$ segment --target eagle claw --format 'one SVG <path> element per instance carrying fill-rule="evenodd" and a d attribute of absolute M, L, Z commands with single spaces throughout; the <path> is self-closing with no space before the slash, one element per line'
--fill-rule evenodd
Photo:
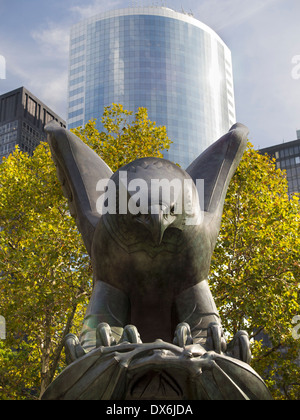
<path fill-rule="evenodd" d="M 219 323 L 213 322 L 209 324 L 207 332 L 207 336 L 206 347 L 208 351 L 212 350 L 217 353 L 220 354 L 223 352 L 225 352 L 227 347 L 226 342 L 223 336 L 223 332 L 222 328 Z"/>
<path fill-rule="evenodd" d="M 180 323 L 176 328 L 175 332 L 175 336 L 173 342 L 176 346 L 184 348 L 186 345 L 190 345 L 193 344 L 193 340 L 190 327 L 189 324 L 185 323 Z"/>
<path fill-rule="evenodd" d="M 96 333 L 96 348 L 103 347 L 101 346 L 107 347 L 117 344 L 112 334 L 111 327 L 106 323 L 101 323 L 97 326 Z"/>
<path fill-rule="evenodd" d="M 227 355 L 234 358 L 238 359 L 248 364 L 250 364 L 251 360 L 251 354 L 249 338 L 248 333 L 245 331 L 239 331 L 234 337 L 232 341 L 228 344 L 228 348 Z"/>
<path fill-rule="evenodd" d="M 66 358 L 66 361 L 68 365 L 72 363 L 78 359 L 82 357 L 87 353 L 86 351 L 81 345 L 77 336 L 73 334 L 69 334 L 65 337 L 64 342 Z"/>
<path fill-rule="evenodd" d="M 120 342 L 121 343 L 127 342 L 132 343 L 142 343 L 141 338 L 140 340 L 140 335 L 136 327 L 132 325 L 128 325 L 124 328 L 123 333 Z"/>
<path fill-rule="evenodd" d="M 111 328 L 109 324 L 105 323 L 100 323 L 96 329 L 96 342 L 86 340 L 87 348 L 84 348 L 81 344 L 77 336 L 73 334 L 69 334 L 65 337 L 64 342 L 66 358 L 66 361 L 68 365 L 72 363 L 85 355 L 95 348 L 115 346 L 115 345 L 128 342 L 129 343 L 135 343 L 139 344 L 142 343 L 139 332 L 136 327 L 132 325 L 128 325 L 124 328 L 122 336 L 118 344 L 115 338 Z"/>
<path fill-rule="evenodd" d="M 111 327 L 106 323 L 102 323 L 98 325 L 96 332 L 96 348 L 103 346 L 107 347 L 112 346 L 118 345 L 112 333 Z M 140 335 L 136 327 L 132 325 L 127 325 L 124 329 L 120 340 L 118 344 L 127 342 L 132 343 L 142 343 L 141 338 L 140 340 Z"/>

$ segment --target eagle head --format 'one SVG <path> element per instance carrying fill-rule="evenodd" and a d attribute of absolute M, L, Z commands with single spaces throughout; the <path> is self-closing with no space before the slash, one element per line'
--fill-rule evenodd
<path fill-rule="evenodd" d="M 142 158 L 132 162 L 121 168 L 110 178 L 101 205 L 102 214 L 120 218 L 136 232 L 146 229 L 150 233 L 155 246 L 160 245 L 167 229 L 173 228 L 183 231 L 187 226 L 201 224 L 202 214 L 200 206 L 202 192 L 187 173 L 175 164 L 167 160 L 158 158 Z"/>

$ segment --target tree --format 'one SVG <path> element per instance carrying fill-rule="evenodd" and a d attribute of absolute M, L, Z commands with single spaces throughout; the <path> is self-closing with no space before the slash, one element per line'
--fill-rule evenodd
<path fill-rule="evenodd" d="M 6 318 L 8 339 L 0 341 L 0 399 L 25 399 L 36 398 L 65 366 L 62 356 L 63 339 L 70 331 L 78 335 L 91 287 L 91 270 L 89 260 L 60 188 L 47 144 L 42 143 L 31 157 L 17 150 L 0 164 L 0 314 Z M 257 153 L 250 145 L 228 189 L 221 231 L 212 262 L 211 286 L 227 335 L 232 336 L 240 329 L 248 330 L 253 342 L 253 366 L 266 380 L 276 398 L 300 399 L 300 381 L 299 368 L 296 363 L 300 342 L 292 337 L 293 317 L 300 315 L 299 300 L 299 202 L 296 196 L 289 201 L 286 178 L 270 159 Z M 98 132 L 95 121 L 91 121 L 83 128 L 73 130 L 98 153 L 114 171 L 130 161 L 143 156 L 161 156 L 161 151 L 171 145 L 165 129 L 148 120 L 146 109 L 140 109 L 135 115 L 115 104 L 105 109 L 102 121 L 105 132 Z M 267 344 L 257 340 L 263 331 Z"/>
<path fill-rule="evenodd" d="M 65 365 L 62 355 L 64 337 L 71 331 L 78 335 L 91 289 L 91 271 L 90 262 L 74 221 L 70 216 L 67 203 L 61 192 L 61 187 L 57 178 L 47 143 L 41 143 L 31 157 L 17 149 L 0 166 L 0 309 L 0 315 L 6 317 L 7 339 L 0 341 L 0 399 L 25 399 L 36 398 L 41 394 Z M 104 158 L 114 171 L 127 162 L 143 156 L 161 156 L 160 151 L 169 146 L 170 142 L 165 129 L 148 120 L 146 110 L 140 109 L 136 114 L 136 119 L 130 123 L 129 118 L 132 114 L 120 105 L 105 108 L 103 122 L 107 132 L 98 132 L 95 127 L 96 121 L 89 122 L 84 129 L 74 131 Z"/>
<path fill-rule="evenodd" d="M 148 120 L 148 113 L 146 108 L 139 108 L 133 119 L 133 112 L 125 110 L 121 104 L 114 104 L 104 109 L 104 113 L 102 119 L 102 123 L 105 131 L 99 132 L 96 128 L 96 121 L 94 120 L 88 122 L 85 127 L 72 130 L 75 134 L 89 145 L 108 165 L 114 172 L 121 167 L 133 160 L 138 158 L 150 156 L 163 158 L 161 151 L 169 149 L 171 142 L 168 137 L 165 126 L 156 126 L 156 123 Z"/>
<path fill-rule="evenodd" d="M 1 314 L 6 318 L 7 334 L 6 347 L 10 349 L 18 349 L 18 356 L 11 357 L 17 364 L 5 373 L 5 366 L 0 361 L 2 388 L 17 380 L 19 390 L 14 397 L 22 395 L 26 397 L 39 388 L 43 391 L 49 384 L 59 366 L 64 337 L 68 333 L 73 322 L 75 312 L 81 307 L 87 295 L 91 272 L 89 262 L 73 221 L 69 216 L 68 207 L 61 193 L 47 145 L 41 144 L 32 157 L 17 150 L 4 161 L 0 167 L 1 198 L 0 203 L 0 223 L 2 230 L 0 234 L 0 266 Z"/>
<path fill-rule="evenodd" d="M 300 274 L 299 201 L 297 195 L 289 199 L 287 181 L 285 175 L 268 156 L 261 156 L 250 144 L 229 187 L 224 210 L 221 230 L 212 261 L 211 286 L 227 335 L 232 336 L 240 329 L 247 330 L 250 336 L 258 341 L 253 341 L 253 367 L 266 379 L 276 398 L 300 399 L 300 371 L 296 361 L 300 354 L 300 342 L 293 339 L 291 332 L 293 317 L 300 315 L 299 286 Z M 265 345 L 261 341 L 263 337 Z"/>

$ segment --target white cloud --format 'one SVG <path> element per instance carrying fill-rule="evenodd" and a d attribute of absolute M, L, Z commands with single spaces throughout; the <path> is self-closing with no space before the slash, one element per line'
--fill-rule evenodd
<path fill-rule="evenodd" d="M 39 55 L 32 51 L 32 57 L 27 53 L 26 66 L 20 66 L 19 63 L 15 66 L 15 70 L 23 80 L 26 80 L 26 86 L 34 92 L 38 92 L 39 98 L 44 101 L 47 105 L 64 118 L 66 113 L 68 74 L 69 40 L 70 27 L 73 23 L 77 23 L 80 20 L 105 11 L 109 8 L 116 8 L 123 2 L 120 0 L 112 0 L 109 5 L 101 0 L 93 0 L 80 6 L 74 6 L 70 8 L 68 17 L 64 16 L 59 23 L 50 21 L 39 28 L 30 32 L 31 37 L 39 50 Z M 22 70 L 20 75 L 20 67 L 26 68 L 26 72 Z"/>
<path fill-rule="evenodd" d="M 67 71 L 61 72 L 54 72 L 54 75 L 50 70 L 47 78 L 47 82 L 39 77 L 34 81 L 30 81 L 28 85 L 29 90 L 31 89 L 35 91 L 39 92 L 39 98 L 45 102 L 52 110 L 58 114 L 63 118 L 66 118 L 66 106 L 67 88 L 67 84 L 68 78 Z"/>
<path fill-rule="evenodd" d="M 120 7 L 124 4 L 124 1 L 120 0 L 112 0 L 109 2 L 103 2 L 103 0 L 94 0 L 88 4 L 78 6 L 74 6 L 70 8 L 70 11 L 78 15 L 80 19 L 84 19 L 92 16 L 96 14 L 105 12 L 112 9 L 116 9 Z"/>
<path fill-rule="evenodd" d="M 300 127 L 299 109 L 300 81 L 292 78 L 292 57 L 300 55 L 299 37 L 300 33 L 297 17 L 300 11 L 300 0 L 214 0 L 168 0 L 167 5 L 179 11 L 182 3 L 185 10 L 192 10 L 196 18 L 210 26 L 219 33 L 231 50 L 233 58 L 236 101 L 238 118 L 249 127 L 254 144 L 264 146 L 279 143 L 284 137 L 287 141 L 294 139 L 296 129 Z M 66 117 L 69 32 L 71 25 L 95 14 L 122 7 L 128 7 L 133 3 L 129 0 L 111 0 L 110 2 L 102 0 L 72 0 L 65 2 L 60 15 L 56 13 L 39 22 L 38 26 L 29 24 L 28 32 L 16 42 L 15 29 L 5 30 L 0 27 L 1 49 L 0 53 L 6 58 L 7 70 L 7 79 L 0 81 L 0 93 L 24 85 L 62 117 Z M 4 1 L 0 0 L 0 9 Z M 142 5 L 147 0 L 141 0 Z"/>
<path fill-rule="evenodd" d="M 65 27 L 63 24 L 59 26 L 52 23 L 50 23 L 48 28 L 37 30 L 31 31 L 31 35 L 33 39 L 37 42 L 43 55 L 51 57 L 64 57 L 68 55 L 69 47 L 69 27 Z"/>
<path fill-rule="evenodd" d="M 114 8 L 120 5 L 121 1 L 114 0 L 107 4 L 101 0 L 93 0 L 86 4 L 78 6 L 74 6 L 70 8 L 68 17 L 64 16 L 59 23 L 50 21 L 31 31 L 30 34 L 33 41 L 37 48 L 31 48 L 31 52 L 27 51 L 23 58 L 22 50 L 12 54 L 14 56 L 10 66 L 12 70 L 18 78 L 24 81 L 24 85 L 42 100 L 51 108 L 62 117 L 66 118 L 66 109 L 68 77 L 69 39 L 70 26 L 82 19 L 104 11 L 110 8 Z M 22 60 L 23 65 L 20 65 Z"/>
<path fill-rule="evenodd" d="M 66 118 L 66 101 L 67 95 L 68 73 L 69 41 L 69 26 L 64 24 L 64 21 L 60 24 L 49 22 L 47 26 L 37 30 L 31 31 L 31 36 L 39 50 L 39 54 L 33 54 L 27 65 L 25 78 L 27 79 L 26 86 L 34 92 L 38 92 L 37 96 L 49 106 L 55 112 L 63 118 Z"/>
<path fill-rule="evenodd" d="M 271 5 L 276 3 L 281 0 L 251 0 L 251 2 L 247 0 L 203 0 L 196 9 L 197 13 L 197 18 L 210 25 L 217 31 L 222 30 L 229 26 L 234 26 L 242 23 L 254 17 L 255 15 Z"/>
<path fill-rule="evenodd" d="M 65 33 L 59 31 L 58 27 L 55 28 L 50 25 L 48 28 L 44 28 L 38 35 L 37 32 L 31 37 L 26 38 L 22 43 L 16 43 L 12 41 L 8 37 L 4 39 L 1 45 L 1 50 L 6 59 L 7 71 L 6 80 L 1 80 L 0 87 L 0 94 L 18 87 L 24 86 L 28 89 L 54 111 L 63 118 L 66 118 L 67 85 L 68 81 L 68 42 L 66 42 Z"/>
<path fill-rule="evenodd" d="M 67 66 L 67 60 L 63 64 L 60 59 L 53 63 L 50 58 L 43 55 L 34 53 L 30 54 L 24 54 L 19 50 L 15 48 L 10 48 L 10 52 L 6 55 L 7 59 L 8 74 L 6 82 L 9 90 L 20 86 L 24 86 L 28 89 L 54 111 L 63 118 L 66 118 L 66 108 L 67 86 L 68 79 Z"/>
<path fill-rule="evenodd" d="M 296 139 L 296 130 L 300 125 L 300 120 L 299 116 L 300 108 L 298 99 L 300 94 L 300 81 L 292 78 L 292 57 L 300 54 L 299 39 L 299 26 L 294 18 L 299 12 L 299 3 L 289 0 L 289 5 L 282 1 L 275 4 L 257 15 L 242 26 L 243 30 L 238 37 L 234 38 L 234 31 L 232 31 L 230 46 L 232 50 L 235 70 L 234 74 L 237 110 L 238 118 L 250 127 L 251 139 L 256 147 L 266 147 L 273 144 L 280 143 L 283 139 L 290 141 Z"/>

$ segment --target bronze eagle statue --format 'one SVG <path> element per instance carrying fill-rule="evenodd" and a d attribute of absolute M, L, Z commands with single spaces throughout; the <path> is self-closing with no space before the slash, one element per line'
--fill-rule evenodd
<path fill-rule="evenodd" d="M 230 395 L 244 399 L 265 399 L 271 397 L 263 382 L 248 364 L 251 358 L 249 339 L 246 332 L 239 332 L 228 345 L 225 340 L 219 315 L 207 281 L 212 256 L 219 232 L 226 193 L 231 179 L 246 149 L 248 129 L 239 123 L 206 150 L 185 170 L 165 159 L 147 157 L 135 160 L 113 173 L 103 160 L 75 135 L 52 122 L 45 128 L 60 182 L 91 260 L 93 269 L 93 291 L 86 313 L 80 339 L 71 334 L 66 337 L 65 346 L 69 366 L 45 393 L 44 399 L 181 399 L 228 399 Z M 188 383 L 194 376 L 200 378 L 192 388 Z M 128 370 L 124 374 L 124 364 Z"/>

